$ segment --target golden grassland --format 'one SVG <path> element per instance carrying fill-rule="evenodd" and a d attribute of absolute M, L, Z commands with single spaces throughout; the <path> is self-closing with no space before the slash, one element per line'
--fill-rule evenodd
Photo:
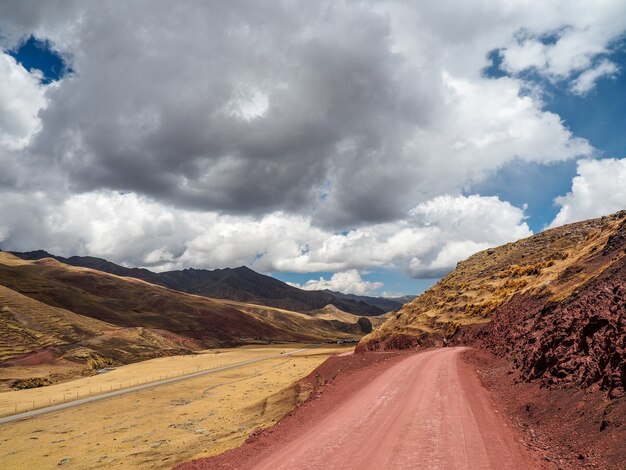
<path fill-rule="evenodd" d="M 307 396 L 307 392 L 294 386 L 295 382 L 310 373 L 330 355 L 348 351 L 351 347 L 340 345 L 326 345 L 289 356 L 284 356 L 109 399 L 22 421 L 0 426 L 0 467 L 14 469 L 57 468 L 62 461 L 62 468 L 169 468 L 176 463 L 197 457 L 213 455 L 240 445 L 253 430 L 273 424 Z M 172 375 L 222 362 L 248 359 L 298 350 L 302 345 L 284 345 L 258 346 L 206 351 L 199 355 L 161 358 L 124 366 L 108 373 L 42 388 L 2 393 L 0 403 L 6 404 L 36 400 L 47 401 L 50 397 L 65 394 L 85 394 L 119 384 L 130 383 L 168 374 Z"/>

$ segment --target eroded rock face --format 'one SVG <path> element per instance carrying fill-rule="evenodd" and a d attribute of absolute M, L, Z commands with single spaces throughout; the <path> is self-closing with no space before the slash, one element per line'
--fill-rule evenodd
<path fill-rule="evenodd" d="M 545 298 L 520 294 L 495 312 L 484 344 L 498 354 L 510 356 L 527 380 L 537 379 L 547 386 L 564 385 L 575 385 L 585 387 L 597 385 L 615 398 L 624 395 L 626 388 L 626 259 L 621 259 L 603 273 L 580 288 L 566 299 L 558 303 L 550 302 Z"/>
<path fill-rule="evenodd" d="M 418 347 L 426 347 L 441 346 L 443 345 L 442 338 L 427 334 L 423 334 L 419 336 L 402 334 L 397 334 L 378 339 L 375 339 L 369 342 L 363 343 L 359 343 L 356 348 L 355 352 L 359 353 L 369 351 L 386 351 L 412 349 Z"/>

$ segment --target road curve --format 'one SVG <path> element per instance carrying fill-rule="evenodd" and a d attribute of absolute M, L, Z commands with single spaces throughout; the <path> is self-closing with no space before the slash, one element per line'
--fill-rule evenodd
<path fill-rule="evenodd" d="M 354 394 L 337 408 L 287 442 L 279 443 L 273 448 L 267 450 L 251 468 L 258 470 L 270 470 L 357 469 L 361 470 L 402 469 L 521 469 L 537 468 L 532 457 L 519 445 L 516 435 L 494 408 L 490 398 L 473 371 L 459 357 L 464 348 L 445 348 L 412 355 L 391 367 Z"/>

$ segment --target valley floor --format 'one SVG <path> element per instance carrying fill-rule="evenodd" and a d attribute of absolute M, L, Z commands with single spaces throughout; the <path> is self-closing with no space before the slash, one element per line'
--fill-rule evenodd
<path fill-rule="evenodd" d="M 251 431 L 274 423 L 306 397 L 306 391 L 292 385 L 307 375 L 331 355 L 347 351 L 350 347 L 335 345 L 325 345 L 289 356 L 280 356 L 281 352 L 288 353 L 306 346 L 298 344 L 247 347 L 207 351 L 199 355 L 161 358 L 125 366 L 104 374 L 37 389 L 0 393 L 4 415 L 12 412 L 17 404 L 21 409 L 34 401 L 36 405 L 100 392 L 157 378 L 254 358 L 279 355 L 268 360 L 92 403 L 58 412 L 0 426 L 0 468 L 22 469 L 71 468 L 169 468 L 176 463 L 205 455 L 214 455 L 243 443 Z"/>

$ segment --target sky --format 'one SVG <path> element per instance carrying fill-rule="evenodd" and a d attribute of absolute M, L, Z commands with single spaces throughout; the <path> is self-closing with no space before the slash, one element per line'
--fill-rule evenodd
<path fill-rule="evenodd" d="M 0 1 L 0 249 L 21 251 L 44 249 L 57 255 L 95 255 L 122 264 L 160 271 L 192 267 L 210 269 L 245 265 L 306 289 L 324 288 L 363 295 L 418 294 L 475 252 L 525 237 L 549 228 L 626 209 L 626 3 L 621 0 L 483 1 L 287 1 L 265 2 L 243 1 Z"/>

